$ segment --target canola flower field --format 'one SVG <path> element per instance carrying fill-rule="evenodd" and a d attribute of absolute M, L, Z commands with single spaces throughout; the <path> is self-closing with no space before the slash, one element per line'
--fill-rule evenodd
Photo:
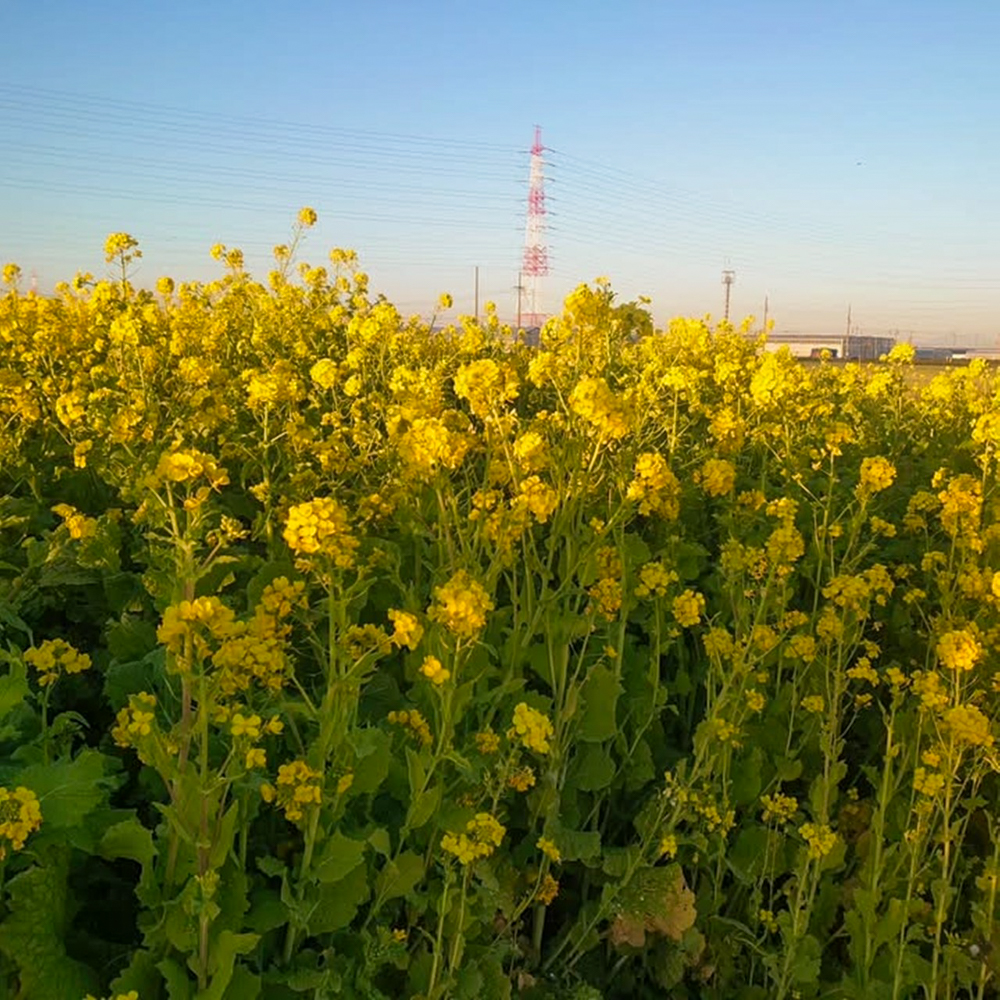
<path fill-rule="evenodd" d="M 18 267 L 6 266 L 0 313 L 0 996 L 30 1000 L 293 1000 L 297 998 L 868 998 L 998 997 L 1000 614 L 1000 380 L 982 363 L 911 381 L 912 348 L 897 347 L 883 365 L 801 365 L 731 326 L 684 319 L 656 331 L 642 302 L 618 303 L 605 281 L 578 288 L 530 349 L 488 313 L 436 331 L 373 296 L 352 252 L 333 250 L 328 268 L 295 262 L 316 214 L 305 208 L 265 283 L 246 274 L 241 253 L 218 245 L 219 280 L 138 290 L 130 281 L 141 249 L 128 234 L 113 234 L 105 247 L 113 278 L 78 277 L 49 296 L 21 291 Z"/>

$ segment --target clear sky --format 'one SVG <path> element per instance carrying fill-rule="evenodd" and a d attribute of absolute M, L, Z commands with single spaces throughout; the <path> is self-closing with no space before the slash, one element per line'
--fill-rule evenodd
<path fill-rule="evenodd" d="M 264 278 L 271 245 L 286 240 L 297 208 L 311 204 L 321 216 L 301 255 L 322 264 L 331 246 L 355 247 L 374 284 L 407 311 L 428 312 L 440 291 L 451 291 L 459 311 L 473 310 L 473 267 L 479 265 L 481 292 L 511 318 L 524 231 L 530 146 L 536 122 L 544 131 L 552 272 L 543 294 L 551 310 L 575 284 L 607 274 L 622 297 L 650 294 L 658 323 L 676 314 L 722 314 L 724 266 L 736 271 L 731 315 L 762 314 L 765 295 L 779 331 L 842 331 L 850 303 L 854 322 L 865 333 L 899 332 L 920 342 L 998 344 L 1000 321 L 1000 8 L 998 0 L 539 0 L 377 0 L 373 2 L 144 2 L 128 5 L 61 0 L 7 0 L 0 68 L 0 262 L 17 261 L 44 289 L 82 269 L 105 274 L 101 248 L 107 232 L 125 230 L 139 238 L 145 254 L 135 280 L 150 285 L 159 274 L 208 280 L 218 272 L 207 251 L 217 241 L 244 248 L 250 268 Z"/>

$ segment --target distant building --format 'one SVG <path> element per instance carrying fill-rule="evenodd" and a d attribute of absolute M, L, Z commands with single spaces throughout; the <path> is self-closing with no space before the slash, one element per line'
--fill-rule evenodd
<path fill-rule="evenodd" d="M 787 348 L 795 358 L 821 358 L 826 352 L 832 358 L 840 360 L 874 361 L 891 350 L 896 343 L 895 338 L 863 335 L 829 334 L 780 334 L 772 333 L 767 336 L 766 350 L 774 352 Z"/>

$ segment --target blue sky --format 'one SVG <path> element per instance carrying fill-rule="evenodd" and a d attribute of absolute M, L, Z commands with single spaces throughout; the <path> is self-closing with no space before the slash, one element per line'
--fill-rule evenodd
<path fill-rule="evenodd" d="M 995 344 L 1000 336 L 1000 60 L 1000 3 L 982 1 L 625 0 L 609 5 L 550 0 L 492 2 L 260 3 L 149 2 L 133 5 L 14 0 L 4 7 L 8 41 L 0 67 L 0 256 L 36 273 L 42 289 L 81 270 L 104 274 L 101 246 L 108 231 L 127 230 L 140 239 L 145 255 L 135 279 L 150 284 L 161 274 L 206 280 L 218 272 L 207 251 L 217 241 L 244 248 L 251 269 L 264 276 L 271 245 L 286 240 L 297 207 L 312 204 L 321 216 L 301 255 L 320 264 L 331 246 L 354 246 L 374 284 L 407 311 L 428 311 L 440 291 L 451 291 L 460 311 L 472 311 L 473 267 L 479 267 L 482 297 L 495 299 L 504 317 L 513 314 L 526 204 L 529 147 L 538 122 L 547 148 L 551 273 L 544 292 L 550 310 L 577 283 L 607 274 L 622 297 L 650 294 L 656 317 L 722 312 L 721 270 L 735 269 L 732 315 L 761 314 L 765 295 L 780 331 L 841 330 L 848 307 L 863 333 L 899 332 L 920 342 Z"/>

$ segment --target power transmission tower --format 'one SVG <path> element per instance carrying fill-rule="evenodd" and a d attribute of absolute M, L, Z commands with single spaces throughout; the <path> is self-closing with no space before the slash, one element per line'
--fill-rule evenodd
<path fill-rule="evenodd" d="M 549 273 L 548 252 L 545 237 L 545 224 L 546 208 L 545 204 L 543 147 L 540 127 L 536 126 L 534 142 L 531 152 L 528 204 L 522 270 L 518 285 L 525 284 L 525 297 L 523 319 L 526 326 L 540 326 L 545 318 L 542 308 L 541 281 Z M 521 325 L 521 308 L 517 325 Z"/>
<path fill-rule="evenodd" d="M 724 319 L 728 323 L 730 314 L 730 302 L 731 288 L 735 281 L 735 271 L 727 269 L 722 271 L 722 282 L 725 286 L 725 300 Z"/>

